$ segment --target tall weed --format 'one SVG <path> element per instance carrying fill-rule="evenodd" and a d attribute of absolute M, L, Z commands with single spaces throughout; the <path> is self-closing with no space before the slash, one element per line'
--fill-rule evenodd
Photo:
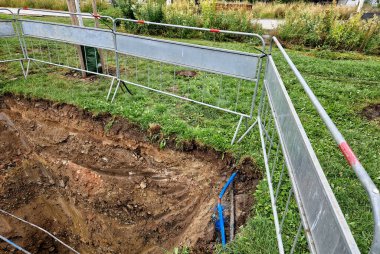
<path fill-rule="evenodd" d="M 319 14 L 329 10 L 333 5 L 325 5 L 309 3 L 302 2 L 284 3 L 273 2 L 269 3 L 257 2 L 252 7 L 252 14 L 254 18 L 269 18 L 284 19 L 287 13 L 291 13 L 296 15 L 301 9 L 309 13 Z M 336 6 L 334 5 L 334 9 L 337 14 L 343 19 L 347 19 L 356 11 L 355 7 L 340 6 L 342 5 Z"/>
<path fill-rule="evenodd" d="M 59 10 L 63 10 L 67 11 L 68 9 L 66 0 L 0 0 L 0 6 L 5 7 L 11 7 L 20 8 L 24 7 L 42 9 Z M 92 12 L 92 1 L 90 0 L 86 0 L 88 1 L 81 1 L 81 11 L 86 12 Z M 97 6 L 98 10 L 102 10 L 108 8 L 109 6 L 106 2 L 105 0 L 103 1 L 97 1 Z"/>
<path fill-rule="evenodd" d="M 261 27 L 252 25 L 251 22 L 252 17 L 251 13 L 244 10 L 235 11 L 229 10 L 218 11 L 216 7 L 216 0 L 202 0 L 199 6 L 195 5 L 193 1 L 180 0 L 169 6 L 164 5 L 156 2 L 150 2 L 143 4 L 131 3 L 131 0 L 121 0 L 120 8 L 122 8 L 124 14 L 132 16 L 136 19 L 140 19 L 149 21 L 197 27 L 212 28 L 237 31 L 261 33 L 262 31 Z M 127 31 L 135 33 L 140 33 L 165 36 L 177 38 L 195 38 L 223 40 L 242 40 L 243 36 L 234 36 L 222 34 L 216 35 L 212 33 L 176 28 L 168 28 L 162 29 L 162 27 L 154 25 L 143 25 L 133 24 L 130 22 L 126 22 L 125 27 Z"/>
<path fill-rule="evenodd" d="M 336 50 L 363 51 L 368 53 L 379 54 L 379 39 L 380 23 L 378 18 L 376 17 L 367 21 L 361 19 L 361 14 L 355 14 L 347 19 L 344 14 L 338 11 L 335 7 L 331 6 L 328 10 L 321 12 L 310 11 L 309 9 L 298 9 L 298 11 L 287 11 L 286 15 L 285 24 L 280 27 L 278 33 L 280 38 L 288 43 L 313 47 L 322 47 Z"/>

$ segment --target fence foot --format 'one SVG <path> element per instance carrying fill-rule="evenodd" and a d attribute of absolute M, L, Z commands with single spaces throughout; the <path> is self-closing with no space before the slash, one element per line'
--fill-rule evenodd
<path fill-rule="evenodd" d="M 30 63 L 30 59 L 28 59 L 26 70 L 25 69 L 23 60 L 20 60 L 20 65 L 25 79 L 27 78 L 29 70 Z"/>
<path fill-rule="evenodd" d="M 246 131 L 238 140 L 237 143 L 240 143 L 247 134 L 248 136 L 248 134 L 254 127 L 258 122 L 257 118 L 255 121 Z"/>
<path fill-rule="evenodd" d="M 245 116 L 241 116 L 235 131 L 232 141 L 231 140 L 231 145 L 232 145 L 234 144 L 239 130 L 243 119 L 244 117 Z"/>
<path fill-rule="evenodd" d="M 122 81 L 118 80 L 117 85 L 114 92 L 111 102 L 112 104 L 115 98 L 121 82 Z"/>
<path fill-rule="evenodd" d="M 25 76 L 25 78 L 27 78 L 29 71 L 30 63 L 30 59 L 28 59 L 26 71 Z"/>
<path fill-rule="evenodd" d="M 108 101 L 112 90 L 115 79 L 116 78 L 112 78 L 111 84 L 109 88 L 108 95 L 107 93 L 106 101 Z"/>

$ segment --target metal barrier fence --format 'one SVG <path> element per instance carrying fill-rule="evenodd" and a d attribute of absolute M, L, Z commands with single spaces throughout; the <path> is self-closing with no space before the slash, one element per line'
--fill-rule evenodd
<path fill-rule="evenodd" d="M 119 66 L 117 76 L 119 81 L 114 91 L 112 102 L 115 97 L 121 81 L 125 83 L 209 107 L 240 116 L 238 124 L 231 142 L 234 143 L 241 124 L 244 118 L 252 118 L 261 70 L 262 59 L 265 55 L 265 44 L 261 36 L 255 34 L 221 30 L 167 24 L 138 20 L 118 18 L 114 23 L 114 29 L 116 36 L 116 58 Z M 116 26 L 117 22 L 126 22 L 130 24 L 151 25 L 161 27 L 199 31 L 210 33 L 229 34 L 257 38 L 261 46 L 257 54 L 236 51 L 160 39 L 144 36 L 139 36 L 117 32 Z M 193 72 L 193 70 L 198 71 L 194 79 L 185 80 L 177 77 L 180 72 Z M 138 68 L 144 61 L 148 61 L 147 68 L 142 71 L 147 74 L 139 77 Z M 129 67 L 131 63 L 136 67 L 133 71 Z M 108 95 L 110 95 L 112 88 L 111 84 Z M 178 66 L 187 69 L 178 70 Z"/>
<path fill-rule="evenodd" d="M 94 16 L 94 18 L 103 20 L 108 19 L 114 24 L 108 29 L 81 27 L 65 24 L 21 18 L 22 9 L 18 10 L 18 21 L 29 67 L 29 61 L 44 63 L 113 78 L 107 96 L 107 101 L 110 97 L 113 90 L 112 102 L 114 101 L 121 83 L 127 84 L 209 107 L 240 116 L 231 144 L 234 143 L 243 119 L 252 118 L 260 75 L 265 46 L 263 39 L 258 34 L 243 33 L 230 31 L 189 27 L 121 19 L 114 20 L 110 17 L 104 16 Z M 198 30 L 214 33 L 237 35 L 256 38 L 261 48 L 257 54 L 166 40 L 117 32 L 117 23 L 121 21 L 183 29 Z M 97 49 L 107 53 L 104 67 L 105 73 L 101 73 L 98 69 L 94 72 L 80 66 L 76 48 L 79 45 L 92 48 L 96 56 Z M 196 78 L 181 78 L 181 73 L 197 70 Z M 44 11 L 56 13 L 65 13 L 78 16 L 91 17 L 91 15 L 54 11 Z M 116 71 L 112 72 L 108 66 L 113 67 Z M 112 64 L 108 59 L 112 53 Z M 187 68 L 179 70 L 178 67 Z"/>
<path fill-rule="evenodd" d="M 311 251 L 312 249 L 311 243 L 315 245 L 316 252 L 321 253 L 326 251 L 338 253 L 349 252 L 359 252 L 342 213 L 329 186 L 317 160 L 314 163 L 315 171 L 319 172 L 317 178 L 320 183 L 319 191 L 323 191 L 326 201 L 326 205 L 330 205 L 330 209 L 321 205 L 320 200 L 317 207 L 312 201 L 323 196 L 309 190 L 312 186 L 316 186 L 315 179 L 311 176 L 313 171 L 308 167 L 311 163 L 306 163 L 306 157 L 295 157 L 294 162 L 290 159 L 290 166 L 294 167 L 294 172 L 289 172 L 290 178 L 294 178 L 293 189 L 297 186 L 300 191 L 298 203 L 304 228 L 311 236 L 308 240 Z M 362 185 L 366 191 L 371 204 L 374 224 L 374 234 L 370 253 L 380 253 L 380 197 L 379 190 L 374 183 L 342 135 L 304 79 L 276 37 L 272 37 L 270 48 L 271 52 L 273 44 L 278 48 L 317 111 L 348 163 L 354 171 Z M 278 134 L 283 136 L 285 149 L 293 157 L 302 151 L 298 150 L 303 145 L 300 142 L 294 143 L 295 137 L 295 133 L 289 133 L 286 129 L 282 134 L 280 129 Z M 289 124 L 286 119 L 289 112 L 284 112 L 282 107 L 273 109 L 282 123 Z M 274 64 L 267 69 L 271 74 L 266 76 L 270 83 L 277 82 L 270 70 L 275 69 Z M 311 148 L 310 143 L 303 129 L 301 127 L 304 137 L 302 142 Z M 334 218 L 334 222 L 326 213 L 329 209 Z M 334 241 L 338 241 L 346 245 L 336 245 Z M 319 223 L 324 226 L 318 231 Z M 316 159 L 314 152 L 309 155 Z M 325 250 L 325 246 L 330 244 L 330 248 Z M 282 80 L 276 72 L 277 79 Z M 299 122 L 299 127 L 303 126 Z M 340 235 L 338 239 L 336 235 Z"/>
<path fill-rule="evenodd" d="M 0 45 L 3 45 L 0 49 L 0 63 L 19 61 L 24 75 L 26 75 L 26 72 L 24 68 L 23 61 L 26 58 L 23 49 L 19 33 L 17 29 L 16 19 L 12 11 L 8 9 L 4 8 L 0 8 L 2 10 L 10 13 L 12 17 L 11 19 L 6 19 L 0 20 Z M 13 47 L 14 41 L 18 41 L 17 47 Z"/>
<path fill-rule="evenodd" d="M 266 176 L 269 187 L 279 249 L 280 253 L 288 252 L 293 253 L 296 249 L 303 225 L 303 227 L 311 253 L 359 253 L 358 249 L 347 224 L 308 139 L 302 125 L 292 104 L 272 57 L 269 54 L 264 81 L 264 88 L 258 120 L 266 171 Z M 299 228 L 293 228 L 294 235 L 291 245 L 283 243 L 282 233 L 285 228 L 291 226 L 286 224 L 291 221 L 294 226 L 294 220 Z M 294 197 L 299 211 L 298 219 L 288 215 L 290 205 Z M 286 207 L 278 207 L 278 196 L 286 196 Z M 288 195 L 280 195 L 282 191 Z M 280 204 L 285 204 L 284 200 Z"/>
<path fill-rule="evenodd" d="M 112 78 L 112 82 L 114 82 L 115 71 L 114 54 L 114 47 L 113 34 L 112 30 L 92 27 L 83 27 L 75 26 L 64 23 L 56 23 L 45 21 L 27 19 L 19 17 L 22 13 L 23 9 L 19 9 L 17 14 L 21 37 L 23 41 L 24 49 L 26 57 L 29 66 L 30 61 L 63 67 L 91 74 Z M 100 61 L 96 65 L 95 70 L 89 70 L 87 60 L 88 58 L 86 54 L 90 53 L 94 55 L 96 60 L 100 50 L 104 55 L 104 61 L 101 62 L 105 66 L 100 66 Z M 79 16 L 87 18 L 93 18 L 93 16 L 88 14 L 81 14 L 58 11 L 42 11 L 46 12 L 60 14 L 66 14 L 67 17 L 60 16 L 61 19 L 70 18 L 70 16 Z M 113 18 L 106 16 L 102 16 L 103 19 L 108 19 L 113 23 Z M 81 63 L 81 52 L 83 55 L 84 63 Z"/>
<path fill-rule="evenodd" d="M 109 17 L 95 16 L 65 12 L 50 12 L 71 15 L 79 15 L 90 18 L 111 20 L 112 25 L 109 29 L 82 27 L 66 24 L 20 18 L 20 9 L 15 20 L 9 21 L 0 21 L 0 39 L 10 37 L 18 37 L 23 58 L 9 57 L 1 62 L 13 61 L 28 61 L 28 68 L 30 62 L 43 63 L 112 78 L 106 98 L 114 100 L 122 83 L 131 85 L 240 116 L 232 141 L 234 143 L 243 119 L 253 118 L 254 107 L 259 85 L 262 61 L 266 58 L 266 66 L 257 119 L 237 141 L 241 141 L 257 124 L 259 129 L 277 239 L 279 253 L 302 251 L 307 249 L 312 253 L 359 253 L 359 250 L 311 145 L 287 92 L 272 56 L 265 54 L 264 41 L 259 35 L 220 30 L 189 27 L 126 19 L 113 19 Z M 263 48 L 256 54 L 192 44 L 118 32 L 116 23 L 125 22 L 215 33 L 233 34 L 258 38 Z M 374 238 L 371 253 L 380 253 L 380 196 L 378 190 L 308 86 L 276 38 L 274 36 L 271 43 L 275 43 L 305 90 L 350 164 L 365 188 L 371 201 L 375 225 Z M 88 70 L 88 64 L 84 63 L 85 68 L 79 63 L 78 46 L 90 47 L 88 52 L 94 51 L 95 59 L 99 49 L 109 53 L 102 62 L 102 70 L 98 69 L 98 63 L 95 71 Z M 193 79 L 181 79 L 178 74 L 178 68 L 186 68 L 179 71 L 190 71 L 195 70 L 200 73 Z"/>

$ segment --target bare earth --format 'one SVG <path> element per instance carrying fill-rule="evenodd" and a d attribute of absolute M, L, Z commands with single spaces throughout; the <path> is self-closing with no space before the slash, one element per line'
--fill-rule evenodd
<path fill-rule="evenodd" d="M 137 127 L 120 118 L 114 119 L 108 115 L 94 115 L 71 105 L 54 103 L 48 101 L 27 99 L 8 95 L 0 98 L 0 208 L 19 216 L 46 229 L 82 253 L 162 253 L 177 246 L 188 246 L 196 253 L 212 252 L 216 237 L 211 215 L 214 211 L 218 193 L 233 170 L 231 159 L 221 157 L 217 152 L 194 145 L 183 149 L 190 151 L 184 152 L 169 148 L 161 150 L 149 140 L 149 135 L 140 131 Z M 69 253 L 69 251 L 46 234 L 3 214 L 0 214 L 0 234 L 15 242 L 32 253 Z M 253 202 L 251 194 L 257 183 L 257 174 L 252 169 L 252 164 L 241 168 L 235 187 L 237 227 L 243 224 L 248 215 Z M 13 248 L 0 242 L 0 250 L 13 254 Z"/>

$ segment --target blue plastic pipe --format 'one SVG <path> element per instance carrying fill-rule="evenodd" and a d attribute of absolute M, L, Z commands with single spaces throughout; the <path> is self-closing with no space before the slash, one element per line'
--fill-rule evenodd
<path fill-rule="evenodd" d="M 231 184 L 238 172 L 237 171 L 233 173 L 230 177 L 227 182 L 224 186 L 222 190 L 219 195 L 219 199 L 223 199 L 222 198 L 230 184 Z"/>
<path fill-rule="evenodd" d="M 232 183 L 238 172 L 239 171 L 235 171 L 230 177 L 226 183 L 223 187 L 219 195 L 218 204 L 217 209 L 218 207 L 219 225 L 221 236 L 222 246 L 225 247 L 226 243 L 225 230 L 224 226 L 223 209 L 221 202 L 221 200 L 230 184 Z"/>
<path fill-rule="evenodd" d="M 219 225 L 221 236 L 222 246 L 225 247 L 226 243 L 225 230 L 224 226 L 223 209 L 222 205 L 219 201 L 218 203 L 218 207 L 217 205 L 218 211 L 219 221 Z"/>
<path fill-rule="evenodd" d="M 27 251 L 10 240 L 6 238 L 1 235 L 0 234 L 0 239 L 6 242 L 16 248 L 16 249 L 21 251 L 26 254 L 31 254 L 31 253 Z"/>

